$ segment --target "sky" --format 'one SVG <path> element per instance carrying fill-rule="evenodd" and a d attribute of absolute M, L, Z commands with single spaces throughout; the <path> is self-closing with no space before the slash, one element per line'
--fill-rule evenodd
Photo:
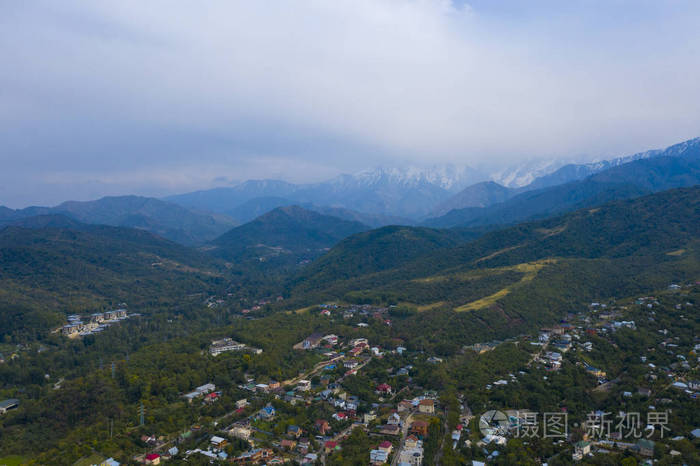
<path fill-rule="evenodd" d="M 0 206 L 53 205 L 68 199 L 93 199 L 104 195 L 135 194 L 158 196 L 236 183 L 251 178 L 274 178 L 310 183 L 376 166 L 425 166 L 450 163 L 490 171 L 536 159 L 589 160 L 614 157 L 666 146 L 700 135 L 700 2 L 688 1 L 308 0 L 245 1 L 213 0 L 202 2 L 174 0 L 0 1 Z"/>

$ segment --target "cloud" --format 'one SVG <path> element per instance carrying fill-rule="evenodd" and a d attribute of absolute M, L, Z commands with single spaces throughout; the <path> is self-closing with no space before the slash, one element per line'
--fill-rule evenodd
<path fill-rule="evenodd" d="M 514 163 L 526 157 L 562 157 L 616 155 L 664 145 L 698 135 L 700 126 L 700 39 L 696 31 L 700 6 L 691 2 L 524 2 L 420 0 L 279 0 L 273 3 L 213 0 L 205 2 L 155 1 L 85 2 L 66 0 L 59 2 L 6 2 L 0 9 L 0 157 L 5 168 L 0 183 L 11 184 L 19 178 L 36 181 L 33 194 L 7 188 L 16 203 L 49 199 L 56 179 L 95 180 L 91 193 L 132 190 L 154 193 L 212 185 L 217 177 L 239 180 L 239 176 L 313 178 L 378 164 L 450 162 L 480 166 Z"/>

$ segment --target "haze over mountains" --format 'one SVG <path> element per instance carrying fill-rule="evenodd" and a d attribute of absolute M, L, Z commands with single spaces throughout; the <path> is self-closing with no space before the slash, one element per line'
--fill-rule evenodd
<path fill-rule="evenodd" d="M 297 185 L 277 180 L 252 180 L 230 188 L 219 188 L 168 197 L 166 200 L 196 209 L 227 214 L 242 223 L 273 208 L 285 205 L 326 206 L 349 209 L 366 214 L 389 216 L 389 220 L 401 220 L 405 224 L 447 214 L 450 210 L 474 207 L 484 207 L 503 202 L 521 193 L 547 188 L 583 179 L 594 174 L 636 161 L 664 156 L 673 157 L 690 157 L 699 150 L 700 137 L 660 150 L 651 150 L 610 160 L 583 164 L 568 164 L 553 170 L 553 166 L 537 167 L 510 177 L 500 173 L 492 176 L 509 182 L 508 186 L 489 180 L 487 175 L 467 168 L 459 169 L 450 166 L 421 169 L 412 168 L 396 169 L 379 168 L 354 175 L 344 175 L 322 183 Z M 376 222 L 374 226 L 380 226 L 381 222 Z"/>
<path fill-rule="evenodd" d="M 240 229 L 233 236 L 247 232 L 252 239 L 243 241 L 236 247 L 260 243 L 273 248 L 289 249 L 282 241 L 255 241 L 253 237 L 264 230 L 271 232 L 276 227 L 288 232 L 296 229 L 294 225 L 328 230 L 328 217 L 337 223 L 352 222 L 356 228 L 338 229 L 345 234 L 330 234 L 335 242 L 361 230 L 389 225 L 421 225 L 440 228 L 451 227 L 482 228 L 540 218 L 617 199 L 631 198 L 667 189 L 694 185 L 700 181 L 700 137 L 660 150 L 652 150 L 607 161 L 577 165 L 569 164 L 535 179 L 525 186 L 507 187 L 492 181 L 478 181 L 483 175 L 473 170 L 445 167 L 422 170 L 408 168 L 370 170 L 354 175 L 344 175 L 322 183 L 300 185 L 278 180 L 251 180 L 236 186 L 171 196 L 164 200 L 135 196 L 110 197 L 84 202 L 69 201 L 54 207 L 31 207 L 16 210 L 0 207 L 0 226 L 13 224 L 26 226 L 64 223 L 70 219 L 84 223 L 138 228 L 186 245 L 224 244 L 215 240 L 239 225 L 254 221 L 257 226 Z M 309 250 L 332 246 L 330 241 L 315 242 L 309 237 Z M 314 217 L 312 212 L 327 220 L 323 226 L 313 222 L 304 226 L 304 221 Z M 42 219 L 31 219 L 37 216 L 49 216 Z"/>

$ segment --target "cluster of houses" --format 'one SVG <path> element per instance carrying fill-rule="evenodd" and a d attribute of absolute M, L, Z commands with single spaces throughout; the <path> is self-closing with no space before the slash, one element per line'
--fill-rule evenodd
<path fill-rule="evenodd" d="M 208 383 L 198 387 L 193 391 L 182 396 L 190 403 L 195 399 L 200 398 L 205 398 L 205 400 L 213 400 L 217 398 L 221 394 L 214 391 L 217 389 L 213 383 Z"/>
<path fill-rule="evenodd" d="M 370 317 L 378 320 L 388 325 L 391 325 L 391 321 L 387 318 L 389 307 L 381 307 L 370 305 L 358 305 L 342 306 L 332 303 L 328 303 L 319 305 L 321 315 L 327 316 L 336 315 L 341 315 L 345 319 L 360 318 L 364 319 Z M 360 327 L 367 327 L 368 325 L 365 321 L 357 324 Z"/>
<path fill-rule="evenodd" d="M 212 356 L 216 356 L 222 353 L 230 351 L 243 351 L 248 352 L 254 354 L 260 354 L 264 351 L 262 349 L 251 347 L 227 337 L 222 339 L 212 341 L 211 346 L 210 344 L 209 352 Z"/>
<path fill-rule="evenodd" d="M 99 313 L 94 313 L 88 316 L 83 317 L 76 314 L 67 316 L 68 323 L 61 328 L 61 333 L 69 338 L 73 338 L 98 333 L 103 331 L 109 326 L 130 317 L 125 309 L 117 309 Z"/>

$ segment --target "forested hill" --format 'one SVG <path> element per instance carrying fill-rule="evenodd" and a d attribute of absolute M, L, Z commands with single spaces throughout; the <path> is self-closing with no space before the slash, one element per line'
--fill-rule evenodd
<path fill-rule="evenodd" d="M 54 207 L 29 207 L 24 209 L 14 210 L 4 207 L 0 208 L 0 225 L 5 226 L 21 222 L 32 217 L 48 215 L 63 215 L 82 223 L 136 228 L 149 231 L 162 237 L 187 245 L 201 244 L 215 238 L 235 225 L 234 221 L 224 215 L 203 213 L 186 208 L 179 205 L 153 198 L 137 196 L 113 196 L 91 201 L 68 201 Z"/>
<path fill-rule="evenodd" d="M 276 209 L 228 232 L 213 241 L 208 251 L 214 255 L 232 261 L 239 261 L 251 259 L 264 260 L 279 256 L 314 258 L 321 254 L 325 249 L 333 246 L 339 241 L 353 234 L 370 229 L 366 225 L 322 214 L 296 206 L 285 206 Z"/>
<path fill-rule="evenodd" d="M 3 333 L 23 329 L 38 335 L 46 331 L 47 326 L 64 323 L 66 313 L 83 312 L 125 302 L 136 307 L 176 303 L 189 293 L 199 293 L 224 285 L 219 264 L 209 256 L 141 230 L 106 226 L 77 224 L 69 228 L 27 228 L 12 226 L 0 230 L 0 294 L 4 303 L 0 323 Z M 43 217 L 36 221 L 50 220 L 59 221 L 52 217 Z"/>
<path fill-rule="evenodd" d="M 433 253 L 438 250 L 452 248 L 478 236 L 476 232 L 447 229 L 434 229 L 419 227 L 395 226 L 387 226 L 354 235 L 342 241 L 327 253 L 305 268 L 293 281 L 301 289 L 312 290 L 329 280 L 347 279 L 398 267 L 419 257 Z"/>
<path fill-rule="evenodd" d="M 617 201 L 595 208 L 585 209 L 556 218 L 524 224 L 488 233 L 473 241 L 451 248 L 436 249 L 428 254 L 416 254 L 416 259 L 379 272 L 360 275 L 349 269 L 353 264 L 349 262 L 334 275 L 320 267 L 304 281 L 315 284 L 312 289 L 300 281 L 291 291 L 292 298 L 302 304 L 313 300 L 340 299 L 365 302 L 404 303 L 421 309 L 480 310 L 488 313 L 475 315 L 477 319 L 501 317 L 485 326 L 503 326 L 512 319 L 529 324 L 537 323 L 579 300 L 637 292 L 645 287 L 661 286 L 674 280 L 692 277 L 700 273 L 697 248 L 700 235 L 700 186 L 667 191 L 628 201 Z M 487 310 L 495 305 L 500 311 L 490 316 Z M 331 251 L 326 257 L 334 258 L 338 251 Z M 351 239 L 337 247 L 346 249 Z"/>
<path fill-rule="evenodd" d="M 693 186 L 700 183 L 700 144 L 695 144 L 692 149 L 678 157 L 658 157 L 630 162 L 595 174 L 583 180 L 522 193 L 501 203 L 484 208 L 475 207 L 454 210 L 441 217 L 427 220 L 424 225 L 435 227 L 471 227 L 495 224 L 505 225 L 549 216 L 618 199 L 628 199 L 673 188 Z"/>

